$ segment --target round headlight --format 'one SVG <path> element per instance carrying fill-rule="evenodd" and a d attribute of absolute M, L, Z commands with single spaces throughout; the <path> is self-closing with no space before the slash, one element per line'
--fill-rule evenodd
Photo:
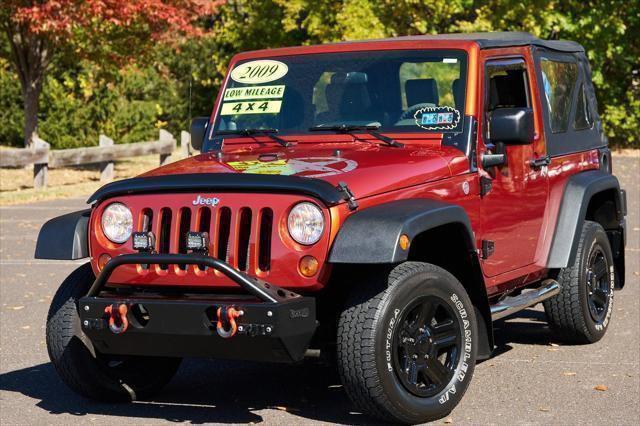
<path fill-rule="evenodd" d="M 128 240 L 132 233 L 133 227 L 133 219 L 131 211 L 124 204 L 118 203 L 111 203 L 103 212 L 101 220 L 102 229 L 106 237 L 113 242 L 118 243 L 123 243 Z"/>
<path fill-rule="evenodd" d="M 303 202 L 296 205 L 289 214 L 288 219 L 288 227 L 289 233 L 294 240 L 299 243 L 305 245 L 310 245 L 319 241 L 324 229 L 324 218 L 322 212 L 319 207 L 312 203 L 308 202 Z"/>

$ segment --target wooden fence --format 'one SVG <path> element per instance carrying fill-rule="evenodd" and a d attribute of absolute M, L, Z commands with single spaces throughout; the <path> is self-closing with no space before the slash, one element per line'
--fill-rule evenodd
<path fill-rule="evenodd" d="M 59 150 L 50 150 L 49 144 L 36 136 L 32 148 L 0 150 L 0 167 L 26 167 L 33 164 L 34 176 L 34 187 L 39 188 L 47 186 L 48 167 L 52 168 L 93 164 L 100 164 L 101 181 L 109 181 L 113 179 L 114 173 L 114 162 L 119 159 L 144 155 L 159 154 L 159 165 L 165 164 L 176 148 L 176 140 L 171 133 L 164 130 L 159 130 L 159 140 L 126 144 L 114 144 L 113 140 L 103 134 L 99 136 L 99 146 Z M 190 155 L 190 133 L 182 131 L 181 136 L 181 149 L 183 157 Z"/>

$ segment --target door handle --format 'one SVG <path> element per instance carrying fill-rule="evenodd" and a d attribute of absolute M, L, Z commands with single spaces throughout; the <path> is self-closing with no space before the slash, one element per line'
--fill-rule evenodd
<path fill-rule="evenodd" d="M 547 155 L 542 157 L 536 158 L 530 161 L 530 166 L 533 168 L 540 168 L 544 166 L 548 166 L 551 162 L 551 159 L 549 155 Z"/>

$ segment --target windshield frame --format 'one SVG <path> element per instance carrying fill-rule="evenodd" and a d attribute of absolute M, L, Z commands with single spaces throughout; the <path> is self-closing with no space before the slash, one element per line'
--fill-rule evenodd
<path fill-rule="evenodd" d="M 381 40 L 360 41 L 311 46 L 289 47 L 240 53 L 232 58 L 223 82 L 217 95 L 213 110 L 210 117 L 202 152 L 221 150 L 225 139 L 255 139 L 255 136 L 247 136 L 243 134 L 218 136 L 214 131 L 220 120 L 223 101 L 223 94 L 229 83 L 231 72 L 237 67 L 243 63 L 255 60 L 266 60 L 299 56 L 334 54 L 343 54 L 369 52 L 395 52 L 412 51 L 416 53 L 423 52 L 432 52 L 438 55 L 452 54 L 461 56 L 463 60 L 460 67 L 460 74 L 463 78 L 464 96 L 464 105 L 460 112 L 462 121 L 466 122 L 475 107 L 469 103 L 469 82 L 474 78 L 473 59 L 478 46 L 473 42 L 447 42 L 427 43 L 411 40 L 393 41 Z M 402 138 L 414 139 L 421 136 L 431 138 L 444 132 L 412 128 L 402 129 L 395 129 L 382 129 L 380 132 Z M 301 131 L 281 133 L 285 137 L 297 136 L 301 138 L 313 137 L 314 132 L 307 131 Z M 446 133 L 451 137 L 456 137 L 466 132 L 467 125 L 463 125 L 460 131 Z M 365 131 L 356 131 L 355 133 L 368 133 Z"/>
<path fill-rule="evenodd" d="M 221 149 L 225 139 L 241 139 L 254 138 L 254 135 L 233 134 L 217 135 L 214 131 L 222 119 L 223 94 L 230 82 L 230 75 L 233 70 L 244 63 L 256 60 L 281 60 L 297 56 L 342 54 L 357 53 L 365 54 L 370 53 L 406 52 L 427 54 L 431 51 L 434 55 L 445 56 L 450 55 L 461 59 L 460 68 L 460 78 L 464 88 L 463 105 L 460 111 L 460 121 L 465 122 L 469 106 L 467 101 L 468 89 L 468 84 L 470 80 L 471 54 L 468 46 L 458 44 L 454 46 L 389 46 L 394 43 L 387 43 L 384 49 L 372 48 L 367 48 L 312 51 L 296 51 L 303 48 L 290 48 L 274 49 L 270 55 L 265 51 L 252 52 L 240 54 L 232 59 L 223 83 L 220 88 L 210 119 L 203 152 Z M 414 138 L 421 135 L 431 138 L 436 135 L 446 133 L 452 136 L 461 134 L 465 132 L 467 127 L 463 124 L 458 131 L 440 132 L 434 129 L 430 130 L 406 126 L 407 128 L 399 127 L 391 129 L 381 129 L 380 133 L 395 135 L 399 138 Z M 308 130 L 278 133 L 286 137 L 297 136 L 306 138 L 311 136 L 315 133 Z M 358 130 L 352 133 L 368 133 Z M 312 46 L 312 48 L 321 46 Z"/>

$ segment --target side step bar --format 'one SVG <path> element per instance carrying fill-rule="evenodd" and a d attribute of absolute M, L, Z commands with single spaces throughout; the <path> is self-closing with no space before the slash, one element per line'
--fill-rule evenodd
<path fill-rule="evenodd" d="M 491 316 L 493 321 L 503 318 L 519 311 L 525 309 L 556 295 L 560 292 L 560 284 L 556 281 L 552 279 L 545 279 L 538 289 L 524 290 L 520 295 L 511 297 L 506 297 L 491 307 Z"/>

